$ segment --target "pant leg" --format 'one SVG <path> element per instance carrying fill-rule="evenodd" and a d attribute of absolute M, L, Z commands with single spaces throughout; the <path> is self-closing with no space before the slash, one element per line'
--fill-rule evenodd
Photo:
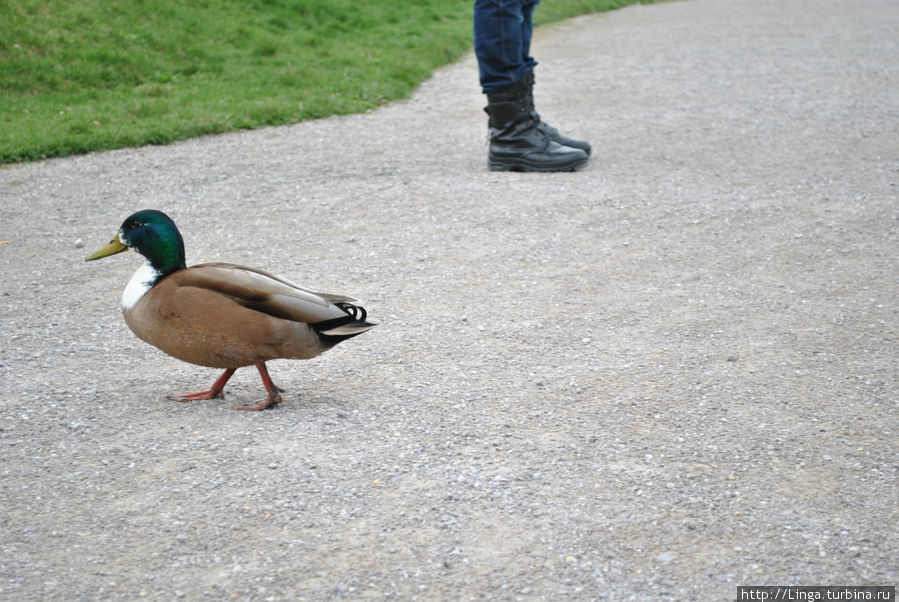
<path fill-rule="evenodd" d="M 532 29 L 532 16 L 534 7 L 540 0 L 475 0 L 473 25 L 474 29 L 474 45 L 479 67 L 479 78 L 484 94 L 507 86 L 520 80 L 537 64 L 529 54 Z"/>
<path fill-rule="evenodd" d="M 530 55 L 530 49 L 533 31 L 533 14 L 536 6 L 541 0 L 522 1 L 522 21 L 521 28 L 522 52 L 521 56 L 522 63 L 528 66 L 526 73 L 531 71 L 537 63 Z"/>

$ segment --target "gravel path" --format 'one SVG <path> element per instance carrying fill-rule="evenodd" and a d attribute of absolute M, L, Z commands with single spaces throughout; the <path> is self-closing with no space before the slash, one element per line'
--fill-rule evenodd
<path fill-rule="evenodd" d="M 1 599 L 374 600 L 732 600 L 740 584 L 896 584 L 899 554 L 897 493 L 899 233 L 899 5 L 893 0 L 697 0 L 635 7 L 542 28 L 536 40 L 538 109 L 553 125 L 594 143 L 590 166 L 572 175 L 486 172 L 486 126 L 472 56 L 438 72 L 410 100 L 362 115 L 0 169 L 0 328 Z M 126 214 L 148 206 L 169 212 L 183 230 L 190 263 L 221 259 L 260 267 L 320 289 L 359 295 L 383 325 L 311 362 L 272 362 L 272 377 L 286 392 L 282 406 L 254 415 L 231 410 L 263 395 L 254 369 L 238 370 L 224 402 L 172 403 L 164 395 L 205 388 L 218 373 L 171 359 L 130 334 L 119 311 L 121 290 L 140 262 L 130 253 L 87 264 L 82 257 L 110 239 Z"/>

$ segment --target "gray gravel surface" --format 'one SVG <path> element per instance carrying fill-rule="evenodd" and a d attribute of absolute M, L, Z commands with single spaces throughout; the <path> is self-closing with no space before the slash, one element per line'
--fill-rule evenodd
<path fill-rule="evenodd" d="M 437 72 L 411 99 L 365 115 L 0 168 L 0 330 L 0 493 L 0 599 L 413 600 L 730 600 L 739 584 L 896 584 L 899 553 L 897 500 L 899 173 L 899 5 L 893 0 L 698 0 L 636 7 L 543 27 L 536 40 L 538 109 L 551 124 L 594 143 L 589 167 L 571 174 L 490 173 L 486 169 L 486 125 L 472 56 Z M 255 369 L 239 370 L 222 401 L 175 404 L 164 395 L 207 388 L 218 373 L 171 359 L 130 334 L 119 311 L 120 294 L 139 261 L 130 253 L 88 264 L 82 257 L 109 240 L 127 214 L 150 206 L 170 213 L 184 232 L 190 264 L 211 259 L 246 263 L 324 290 L 359 295 L 383 325 L 310 362 L 272 361 L 273 380 L 288 391 L 277 409 L 248 415 L 231 409 L 264 393 Z"/>

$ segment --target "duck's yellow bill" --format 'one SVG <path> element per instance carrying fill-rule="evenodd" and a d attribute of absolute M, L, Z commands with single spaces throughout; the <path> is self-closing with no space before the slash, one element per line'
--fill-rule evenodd
<path fill-rule="evenodd" d="M 121 242 L 117 234 L 112 241 L 85 258 L 85 261 L 90 261 L 116 254 L 127 250 L 129 248 L 121 243 Z"/>

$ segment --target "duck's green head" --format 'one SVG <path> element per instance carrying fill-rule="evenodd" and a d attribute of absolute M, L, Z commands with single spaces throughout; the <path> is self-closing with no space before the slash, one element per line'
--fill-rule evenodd
<path fill-rule="evenodd" d="M 129 249 L 133 249 L 145 257 L 152 267 L 162 276 L 185 267 L 185 254 L 182 236 L 173 222 L 166 214 L 156 210 L 142 210 L 131 215 L 122 224 L 113 240 L 87 257 L 86 262 L 116 254 Z"/>

